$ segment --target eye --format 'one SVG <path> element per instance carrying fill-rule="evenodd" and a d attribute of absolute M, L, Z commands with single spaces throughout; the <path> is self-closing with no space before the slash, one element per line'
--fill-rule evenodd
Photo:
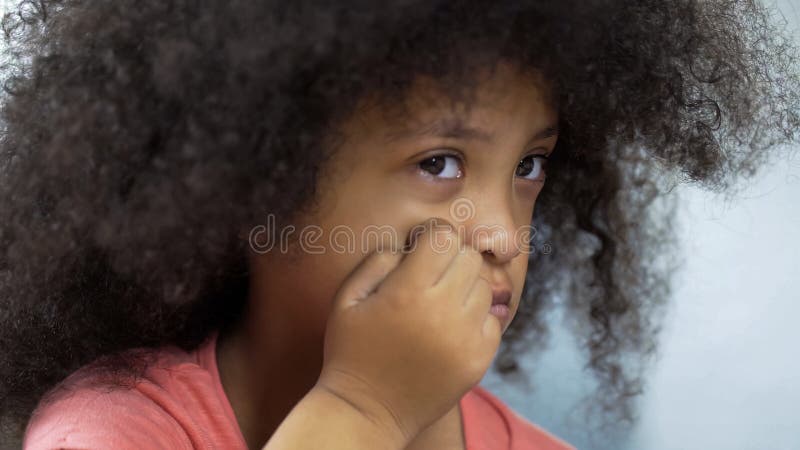
<path fill-rule="evenodd" d="M 536 181 L 544 181 L 545 177 L 545 170 L 547 163 L 547 155 L 538 154 L 536 155 L 528 155 L 520 161 L 516 169 L 516 175 L 528 179 Z"/>
<path fill-rule="evenodd" d="M 458 157 L 450 155 L 436 155 L 423 160 L 418 163 L 418 167 L 427 174 L 429 174 L 438 178 L 452 179 L 461 177 L 462 173 L 460 161 Z"/>

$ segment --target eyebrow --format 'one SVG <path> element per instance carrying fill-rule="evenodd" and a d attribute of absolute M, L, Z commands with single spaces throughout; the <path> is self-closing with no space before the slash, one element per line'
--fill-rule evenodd
<path fill-rule="evenodd" d="M 385 140 L 386 143 L 413 138 L 430 137 L 436 137 L 469 140 L 477 140 L 488 142 L 493 141 L 494 135 L 479 128 L 471 127 L 465 125 L 462 119 L 454 117 L 436 119 L 417 130 L 396 130 L 385 133 Z M 558 125 L 551 125 L 537 132 L 531 140 L 531 142 L 540 140 L 554 136 L 558 134 Z"/>

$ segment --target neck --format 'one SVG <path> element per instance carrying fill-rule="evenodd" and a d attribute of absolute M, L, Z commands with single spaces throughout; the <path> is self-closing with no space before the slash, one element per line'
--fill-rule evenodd
<path fill-rule="evenodd" d="M 245 329 L 236 329 L 227 335 L 218 337 L 217 356 L 221 382 L 249 448 L 261 449 L 283 420 L 300 399 L 312 388 L 321 370 L 322 354 L 322 345 L 312 340 L 298 340 L 303 336 L 295 336 L 290 341 L 277 334 L 270 340 L 249 335 Z"/>

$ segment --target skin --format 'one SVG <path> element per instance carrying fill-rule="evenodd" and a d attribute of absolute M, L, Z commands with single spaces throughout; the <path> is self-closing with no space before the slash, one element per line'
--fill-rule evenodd
<path fill-rule="evenodd" d="M 315 385 L 322 369 L 326 326 L 337 291 L 349 274 L 377 248 L 398 247 L 414 228 L 432 217 L 446 218 L 459 230 L 462 241 L 481 255 L 479 276 L 491 285 L 509 288 L 511 318 L 517 311 L 529 260 L 524 246 L 517 245 L 519 232 L 528 226 L 545 179 L 540 159 L 529 155 L 547 155 L 554 149 L 558 135 L 543 136 L 540 132 L 557 125 L 557 112 L 548 99 L 546 85 L 537 75 L 521 73 L 502 63 L 494 74 L 487 74 L 469 111 L 443 97 L 433 81 L 420 78 L 407 97 L 409 117 L 401 121 L 368 98 L 362 99 L 354 115 L 339 127 L 344 139 L 323 169 L 314 210 L 295 221 L 298 231 L 305 225 L 318 225 L 322 237 L 312 244 L 322 252 L 295 251 L 250 252 L 251 284 L 247 318 L 232 333 L 220 337 L 217 350 L 221 379 L 249 448 L 261 448 L 302 397 Z M 444 415 L 417 434 L 407 449 L 464 449 L 461 412 L 456 402 Z M 458 119 L 462 129 L 480 129 L 482 133 L 419 133 L 437 120 L 452 124 Z M 343 226 L 357 238 L 354 251 L 342 251 L 332 245 L 329 237 Z M 375 225 L 390 227 L 395 238 L 370 239 L 363 245 L 361 239 Z M 518 165 L 528 156 L 533 165 L 523 177 L 517 173 Z M 443 165 L 435 166 L 430 157 L 444 157 Z M 454 204 L 468 209 L 456 214 Z"/>

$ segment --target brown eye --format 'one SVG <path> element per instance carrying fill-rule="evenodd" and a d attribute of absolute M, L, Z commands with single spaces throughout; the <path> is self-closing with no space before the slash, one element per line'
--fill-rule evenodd
<path fill-rule="evenodd" d="M 461 176 L 461 171 L 459 159 L 457 157 L 449 155 L 438 155 L 436 156 L 430 157 L 418 163 L 419 168 L 423 171 L 431 175 L 441 178 L 457 178 Z"/>
<path fill-rule="evenodd" d="M 522 159 L 519 163 L 516 170 L 516 175 L 528 179 L 538 181 L 543 181 L 545 176 L 544 168 L 546 167 L 547 155 L 529 155 Z"/>

